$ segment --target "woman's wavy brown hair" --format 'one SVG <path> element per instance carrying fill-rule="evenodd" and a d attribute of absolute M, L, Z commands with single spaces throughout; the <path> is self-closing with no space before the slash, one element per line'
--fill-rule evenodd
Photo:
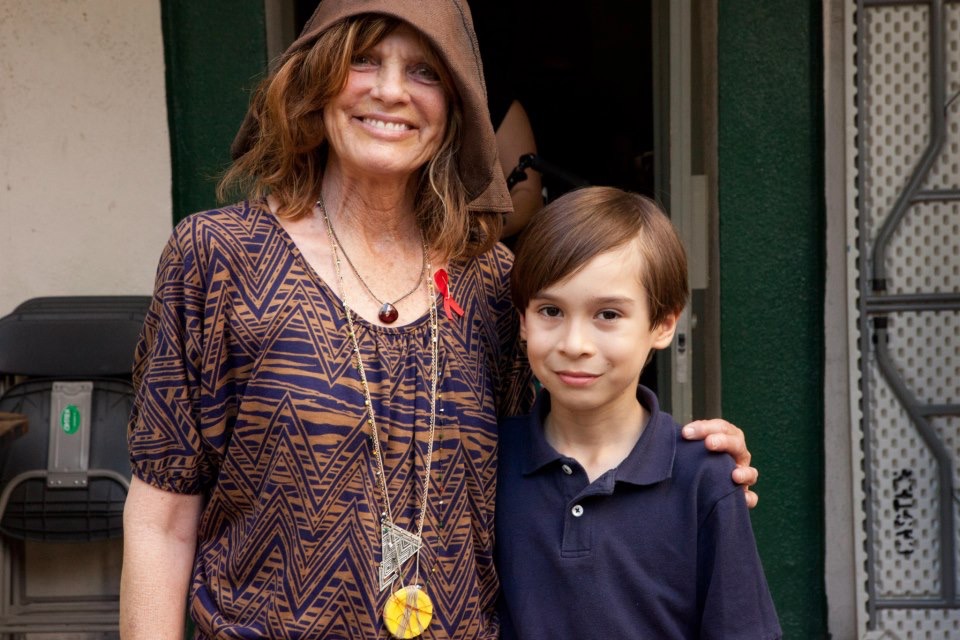
<path fill-rule="evenodd" d="M 278 203 L 278 217 L 296 219 L 309 215 L 321 194 L 322 176 L 327 157 L 326 135 L 323 120 L 323 108 L 345 87 L 353 58 L 374 46 L 403 23 L 396 18 L 365 13 L 338 22 L 322 33 L 311 47 L 291 53 L 279 67 L 262 81 L 251 98 L 250 111 L 256 120 L 258 132 L 249 149 L 230 166 L 218 184 L 217 195 L 222 201 L 243 193 L 253 200 L 272 195 Z M 462 135 L 462 111 L 450 74 L 432 45 L 425 38 L 420 41 L 440 73 L 450 105 L 445 135 L 437 154 L 421 169 L 415 203 L 418 223 L 427 243 L 439 258 L 450 259 L 479 255 L 492 247 L 499 237 L 502 220 L 498 213 L 469 212 L 467 192 L 461 180 L 457 159 Z"/>

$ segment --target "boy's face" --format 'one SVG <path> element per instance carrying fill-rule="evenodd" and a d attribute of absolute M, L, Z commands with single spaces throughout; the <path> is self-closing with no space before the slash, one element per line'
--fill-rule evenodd
<path fill-rule="evenodd" d="M 534 373 L 551 395 L 552 407 L 575 412 L 612 411 L 636 402 L 636 386 L 650 350 L 665 348 L 671 342 L 676 326 L 676 316 L 671 316 L 658 327 L 651 329 L 646 292 L 639 281 L 640 259 L 635 243 L 631 242 L 617 249 L 598 255 L 573 275 L 537 293 L 530 301 L 521 318 L 521 335 L 527 342 L 527 355 Z"/>

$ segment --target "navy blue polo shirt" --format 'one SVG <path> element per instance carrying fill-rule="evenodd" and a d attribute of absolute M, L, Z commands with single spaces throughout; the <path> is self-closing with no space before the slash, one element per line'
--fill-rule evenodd
<path fill-rule="evenodd" d="M 691 638 L 781 638 L 781 632 L 757 551 L 743 493 L 730 477 L 734 464 L 730 456 L 708 452 L 701 442 L 684 441 L 671 415 L 660 412 L 654 393 L 640 385 L 637 397 L 650 413 L 650 420 L 637 444 L 621 464 L 591 482 L 577 460 L 560 455 L 545 439 L 543 424 L 551 406 L 548 392 L 542 391 L 530 417 L 510 418 L 501 424 L 496 521 L 496 560 L 502 586 L 500 613 L 503 640 L 554 638 L 654 639 Z"/>

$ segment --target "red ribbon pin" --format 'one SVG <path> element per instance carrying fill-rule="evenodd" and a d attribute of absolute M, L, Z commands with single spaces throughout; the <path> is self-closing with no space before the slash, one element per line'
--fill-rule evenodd
<path fill-rule="evenodd" d="M 453 298 L 449 291 L 449 277 L 447 273 L 444 269 L 438 269 L 433 276 L 438 290 L 443 297 L 443 304 L 445 313 L 450 320 L 454 319 L 454 313 L 460 316 L 464 316 L 464 311 Z"/>

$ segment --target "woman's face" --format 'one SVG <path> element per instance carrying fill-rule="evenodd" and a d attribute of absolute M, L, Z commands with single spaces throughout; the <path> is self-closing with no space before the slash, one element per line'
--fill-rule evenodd
<path fill-rule="evenodd" d="M 354 56 L 345 87 L 324 109 L 323 118 L 330 150 L 329 160 L 338 164 L 345 175 L 407 179 L 436 154 L 444 138 L 449 105 L 437 65 L 414 30 L 409 26 L 401 25 L 373 47 Z"/>

